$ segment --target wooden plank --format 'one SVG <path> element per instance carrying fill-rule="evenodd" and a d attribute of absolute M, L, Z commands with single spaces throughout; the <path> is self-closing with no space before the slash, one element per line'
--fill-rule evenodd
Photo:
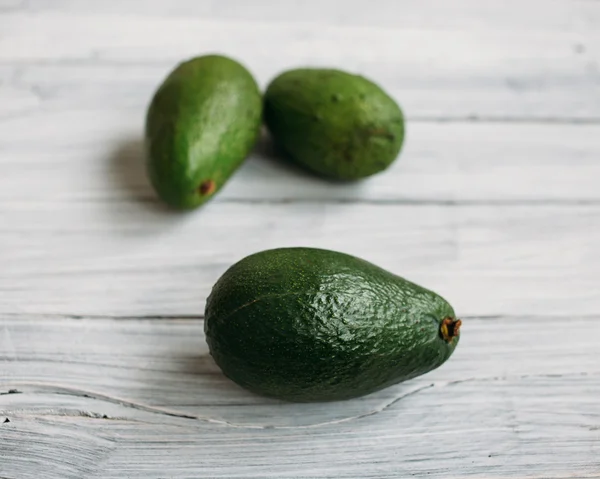
<path fill-rule="evenodd" d="M 11 421 L 0 425 L 0 477 L 24 479 L 38 477 L 41 463 L 47 478 L 160 478 L 220 477 L 336 478 L 357 477 L 390 478 L 428 475 L 435 478 L 472 477 L 599 477 L 600 415 L 600 364 L 597 359 L 595 338 L 600 334 L 599 318 L 570 318 L 522 318 L 466 319 L 462 339 L 453 358 L 443 367 L 423 377 L 357 400 L 322 404 L 290 404 L 255 396 L 230 383 L 210 360 L 203 339 L 201 321 L 118 321 L 102 319 L 4 318 L 0 323 L 0 417 Z M 6 394 L 12 388 L 20 393 Z"/>
<path fill-rule="evenodd" d="M 339 67 L 364 74 L 374 79 L 397 98 L 411 119 L 461 119 L 478 118 L 598 121 L 600 117 L 600 87 L 597 81 L 600 39 L 597 27 L 598 7 L 590 2 L 573 4 L 559 2 L 552 19 L 563 15 L 571 24 L 548 28 L 513 28 L 506 24 L 498 28 L 486 28 L 485 23 L 475 27 L 438 28 L 435 20 L 426 24 L 427 11 L 422 11 L 422 27 L 396 25 L 385 28 L 344 26 L 343 22 L 325 27 L 317 24 L 190 17 L 123 15 L 119 12 L 101 14 L 49 11 L 41 15 L 26 10 L 2 15 L 3 40 L 0 44 L 0 63 L 4 64 L 4 77 L 8 83 L 16 76 L 18 89 L 21 66 L 35 66 L 39 71 L 48 63 L 51 78 L 53 65 L 59 64 L 80 69 L 76 76 L 107 76 L 98 65 L 113 66 L 112 75 L 115 79 L 148 73 L 140 83 L 144 92 L 159 83 L 166 72 L 184 58 L 208 52 L 223 52 L 245 61 L 263 86 L 280 71 L 303 65 Z M 19 93 L 26 103 L 53 101 L 44 97 L 45 81 L 40 78 L 41 88 Z M 70 92 L 56 88 L 54 101 L 59 101 Z M 485 7 L 476 17 L 494 18 L 494 8 L 490 13 Z M 382 12 L 378 14 L 385 18 L 404 17 Z M 508 10 L 496 2 L 496 8 L 508 15 Z M 390 5 L 388 11 L 394 13 L 396 8 Z"/>
<path fill-rule="evenodd" d="M 267 138 L 217 197 L 217 201 L 273 200 L 326 202 L 339 201 L 458 203 L 498 203 L 599 202 L 600 196 L 597 180 L 600 176 L 600 154 L 600 125 L 421 123 L 409 123 L 405 147 L 397 162 L 385 172 L 359 183 L 339 184 L 325 181 L 288 164 Z M 0 180 L 0 203 L 7 209 L 14 202 L 57 202 L 154 201 L 154 194 L 146 178 L 140 123 L 145 111 L 141 106 L 129 111 L 96 112 L 92 109 L 81 111 L 32 113 L 4 121 L 0 141 L 2 173 Z M 35 131 L 35 141 L 31 141 L 31 131 Z"/>
<path fill-rule="evenodd" d="M 263 249 L 287 246 L 311 246 L 339 250 L 360 256 L 447 296 L 460 315 L 542 314 L 546 315 L 589 314 L 600 308 L 600 299 L 596 293 L 600 269 L 597 245 L 600 240 L 600 207 L 593 205 L 569 206 L 475 206 L 367 204 L 281 203 L 254 204 L 216 203 L 190 215 L 171 214 L 150 203 L 120 202 L 95 204 L 70 202 L 62 204 L 14 203 L 0 211 L 0 250 L 3 254 L 0 275 L 0 313 L 111 315 L 200 315 L 203 311 L 204 301 L 214 283 L 227 267 L 246 255 Z"/>
<path fill-rule="evenodd" d="M 159 0 L 129 0 L 94 2 L 82 2 L 75 0 L 3 0 L 0 4 L 5 11 L 44 14 L 48 12 L 85 13 L 148 16 L 200 17 L 206 19 L 237 19 L 249 22 L 293 22 L 326 25 L 420 28 L 455 29 L 472 28 L 487 29 L 560 31 L 581 29 L 592 30 L 599 19 L 600 11 L 595 2 L 587 0 L 488 0 L 484 3 L 476 0 L 455 0 L 451 4 L 434 0 L 405 0 L 400 4 L 392 0 L 372 0 L 366 9 L 364 3 L 355 0 L 345 2 L 342 9 L 336 0 L 305 0 L 301 2 L 286 3 L 267 1 L 249 3 L 243 0 L 205 1 L 173 0 L 167 3 Z"/>

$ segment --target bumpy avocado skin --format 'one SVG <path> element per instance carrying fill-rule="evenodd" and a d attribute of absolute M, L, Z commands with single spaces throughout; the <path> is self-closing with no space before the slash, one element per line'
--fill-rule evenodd
<path fill-rule="evenodd" d="M 226 375 L 240 385 L 256 393 L 285 400 L 300 402 L 341 400 L 365 395 L 399 382 L 419 376 L 440 366 L 450 357 L 458 342 L 458 335 L 447 342 L 439 332 L 444 318 L 456 318 L 453 309 L 444 299 L 432 292 L 363 260 L 338 252 L 309 248 L 284 248 L 260 252 L 245 258 L 231 267 L 216 283 L 207 301 L 205 319 L 206 339 L 213 357 Z"/>
<path fill-rule="evenodd" d="M 242 65 L 231 59 L 217 55 L 210 55 L 195 58 L 180 64 L 168 76 L 155 93 L 147 112 L 145 133 L 147 154 L 147 169 L 150 180 L 159 197 L 170 206 L 177 209 L 191 209 L 202 205 L 218 191 L 249 154 L 259 135 L 262 112 L 262 101 L 259 89 L 253 77 Z"/>
<path fill-rule="evenodd" d="M 366 177 L 384 170 L 397 158 L 403 143 L 405 130 L 403 114 L 397 103 L 377 85 L 364 77 L 330 69 L 298 69 L 285 72 L 273 80 L 265 92 L 264 109 L 265 121 L 275 141 L 297 163 L 325 177 L 340 180 L 354 180 Z"/>

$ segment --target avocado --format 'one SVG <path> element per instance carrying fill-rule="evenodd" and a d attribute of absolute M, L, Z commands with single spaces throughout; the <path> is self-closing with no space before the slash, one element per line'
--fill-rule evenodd
<path fill-rule="evenodd" d="M 297 69 L 283 73 L 272 81 L 266 91 L 264 101 L 264 113 L 265 121 L 275 141 L 295 162 L 323 176 L 338 180 L 354 180 L 366 177 L 384 170 L 397 158 L 402 146 L 405 132 L 403 114 L 397 103 L 377 85 L 364 77 L 332 69 Z"/>
<path fill-rule="evenodd" d="M 204 328 L 211 354 L 226 376 L 245 388 L 259 394 L 295 402 L 343 400 L 368 394 L 394 384 L 419 376 L 440 366 L 450 357 L 458 343 L 461 321 L 457 319 L 451 305 L 437 294 L 363 260 L 343 253 L 314 248 L 282 248 L 259 252 L 243 259 L 228 269 L 216 283 L 207 301 Z"/>
<path fill-rule="evenodd" d="M 145 129 L 147 156 L 147 169 L 150 180 L 159 197 L 170 206 L 179 209 L 190 209 L 200 206 L 215 194 L 241 164 L 253 147 L 259 135 L 262 112 L 262 101 L 260 91 L 253 77 L 242 65 L 231 59 L 216 54 L 191 59 L 178 65 L 167 77 L 157 90 L 148 109 Z"/>

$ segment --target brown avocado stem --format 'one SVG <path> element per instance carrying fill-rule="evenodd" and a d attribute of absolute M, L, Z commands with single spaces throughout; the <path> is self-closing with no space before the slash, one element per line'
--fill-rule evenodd
<path fill-rule="evenodd" d="M 447 342 L 451 342 L 455 337 L 459 336 L 459 332 L 462 322 L 460 319 L 456 319 L 451 317 L 447 317 L 442 320 L 440 327 L 440 332 L 443 339 Z"/>
<path fill-rule="evenodd" d="M 203 181 L 200 185 L 198 189 L 200 195 L 205 196 L 212 194 L 215 190 L 216 189 L 216 185 L 214 181 L 212 179 L 208 179 L 208 180 Z"/>

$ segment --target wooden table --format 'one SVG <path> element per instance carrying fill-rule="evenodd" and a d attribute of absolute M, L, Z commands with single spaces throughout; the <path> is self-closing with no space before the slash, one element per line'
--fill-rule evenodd
<path fill-rule="evenodd" d="M 148 1 L 0 0 L 0 475 L 1 479 L 160 478 L 565 478 L 600 477 L 600 2 L 585 0 L 336 1 Z M 318 246 L 356 254 L 439 292 L 450 300 L 463 319 L 462 341 L 451 361 L 428 375 L 358 400 L 325 404 L 289 404 L 254 396 L 225 379 L 208 355 L 202 332 L 204 301 L 213 283 L 229 265 L 253 251 L 291 245 Z M 140 142 L 145 109 L 155 87 L 179 60 L 207 52 L 222 52 L 244 61 L 263 86 L 279 71 L 301 65 L 332 66 L 363 73 L 379 82 L 400 101 L 408 117 L 408 134 L 401 158 L 389 171 L 358 184 L 330 184 L 280 162 L 266 139 L 217 198 L 201 210 L 188 214 L 169 213 L 156 201 L 144 175 Z"/>

